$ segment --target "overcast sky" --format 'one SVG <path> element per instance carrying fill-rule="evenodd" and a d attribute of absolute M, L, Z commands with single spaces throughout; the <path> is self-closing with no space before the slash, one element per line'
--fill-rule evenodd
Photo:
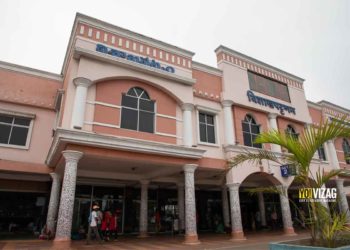
<path fill-rule="evenodd" d="M 0 60 L 48 71 L 60 74 L 76 11 L 116 25 L 186 49 L 195 52 L 194 60 L 216 67 L 215 49 L 221 44 L 305 79 L 304 85 L 307 99 L 314 101 L 326 100 L 350 109 L 350 78 L 348 74 L 350 70 L 350 0 L 293 0 L 287 1 L 277 0 L 273 1 L 267 0 L 215 0 L 211 1 L 187 0 L 160 1 L 144 0 L 137 1 L 133 0 L 63 1 L 38 1 L 0 0 Z"/>

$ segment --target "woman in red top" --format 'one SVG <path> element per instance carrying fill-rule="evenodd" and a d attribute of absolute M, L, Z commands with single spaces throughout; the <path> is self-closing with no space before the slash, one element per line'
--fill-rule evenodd
<path fill-rule="evenodd" d="M 110 224 L 112 216 L 108 208 L 104 213 L 104 214 L 101 226 L 101 230 L 103 234 L 104 240 L 108 241 L 111 229 L 110 231 Z"/>

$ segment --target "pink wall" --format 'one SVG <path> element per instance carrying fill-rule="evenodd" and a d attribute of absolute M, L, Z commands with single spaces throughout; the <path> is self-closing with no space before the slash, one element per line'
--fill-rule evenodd
<path fill-rule="evenodd" d="M 222 77 L 205 72 L 195 69 L 192 70 L 193 78 L 196 79 L 196 83 L 193 85 L 193 89 L 197 91 L 196 92 L 195 95 L 199 97 L 206 97 L 204 96 L 199 94 L 199 91 L 202 91 L 202 93 L 208 93 L 207 99 L 209 99 L 214 100 L 219 102 L 220 100 L 216 99 L 216 96 L 220 96 L 222 91 Z"/>
<path fill-rule="evenodd" d="M 1 108 L 5 110 L 14 111 L 31 114 L 35 114 L 35 118 L 34 120 L 29 149 L 23 149 L 9 148 L 0 146 L 0 159 L 12 161 L 24 162 L 27 163 L 44 164 L 49 149 L 51 144 L 52 138 L 52 131 L 55 118 L 55 114 L 54 111 L 34 107 L 8 103 L 0 102 Z M 28 170 L 25 165 L 23 165 L 23 171 L 28 171 Z M 43 168 L 48 168 L 44 165 L 42 165 Z M 40 168 L 40 164 L 35 166 Z"/>
<path fill-rule="evenodd" d="M 176 110 L 177 104 L 175 100 L 165 93 L 154 87 L 139 81 L 126 79 L 122 80 L 111 80 L 97 83 L 96 88 L 96 101 L 116 105 L 121 106 L 121 99 L 122 93 L 126 93 L 131 87 L 140 87 L 147 91 L 151 99 L 156 101 L 156 112 L 159 114 L 176 117 Z M 93 125 L 93 131 L 100 133 L 130 137 L 142 139 L 162 142 L 176 144 L 176 138 L 163 136 L 155 134 L 134 131 L 132 130 L 105 127 L 97 125 Z M 108 107 L 100 105 L 95 105 L 95 109 L 94 122 L 104 123 L 119 126 L 120 124 L 120 109 Z M 176 135 L 176 120 L 160 117 L 156 117 L 156 132 L 165 133 Z"/>

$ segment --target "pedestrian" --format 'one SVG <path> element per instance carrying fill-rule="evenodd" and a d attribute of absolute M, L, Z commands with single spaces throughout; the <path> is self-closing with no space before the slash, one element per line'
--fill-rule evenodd
<path fill-rule="evenodd" d="M 274 210 L 271 214 L 272 229 L 275 230 L 277 230 L 277 224 L 278 216 L 276 210 Z"/>
<path fill-rule="evenodd" d="M 90 244 L 91 237 L 91 233 L 92 231 L 95 235 L 97 241 L 98 239 L 99 243 L 102 243 L 102 240 L 99 233 L 97 225 L 98 220 L 98 216 L 99 206 L 97 205 L 93 205 L 92 211 L 90 213 L 89 220 L 88 218 L 89 225 L 87 239 L 87 244 Z"/>

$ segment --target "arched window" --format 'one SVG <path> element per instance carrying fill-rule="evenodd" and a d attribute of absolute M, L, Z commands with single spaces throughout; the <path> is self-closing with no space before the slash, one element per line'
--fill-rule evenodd
<path fill-rule="evenodd" d="M 296 132 L 294 128 L 290 125 L 288 125 L 286 130 L 285 133 L 289 136 L 295 139 L 298 139 L 299 134 L 297 133 Z"/>
<path fill-rule="evenodd" d="M 137 87 L 133 87 L 125 94 L 124 92 L 122 95 L 122 100 L 121 123 L 121 128 L 131 129 L 134 130 L 152 133 L 154 133 L 154 118 L 155 102 L 151 100 L 149 96 L 146 91 L 141 88 Z"/>
<path fill-rule="evenodd" d="M 343 141 L 342 145 L 344 154 L 344 157 L 347 164 L 350 164 L 350 146 L 348 140 L 344 138 Z"/>
<path fill-rule="evenodd" d="M 242 121 L 243 137 L 244 141 L 244 145 L 247 146 L 259 148 L 263 147 L 262 146 L 261 144 L 255 144 L 254 142 L 257 136 L 260 132 L 259 126 L 253 118 L 252 116 L 248 115 L 246 115 L 244 120 Z"/>

